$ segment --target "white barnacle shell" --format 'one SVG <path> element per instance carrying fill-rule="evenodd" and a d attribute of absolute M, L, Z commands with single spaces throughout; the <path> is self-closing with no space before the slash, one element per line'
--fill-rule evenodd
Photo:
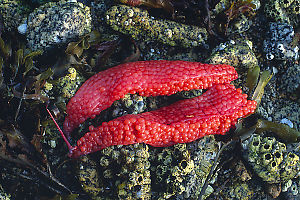
<path fill-rule="evenodd" d="M 128 12 L 128 17 L 131 17 L 129 18 L 133 17 L 134 13 L 135 12 L 131 9 L 129 9 Z"/>
<path fill-rule="evenodd" d="M 17 28 L 19 33 L 21 34 L 25 34 L 27 30 L 27 23 L 23 23 L 25 24 L 20 24 L 22 25 L 18 26 L 18 28 Z"/>
<path fill-rule="evenodd" d="M 270 60 L 274 59 L 274 55 L 270 53 L 268 53 L 267 55 L 266 53 L 266 57 L 269 61 Z"/>
<path fill-rule="evenodd" d="M 283 44 L 279 43 L 277 46 L 277 48 L 283 52 L 285 52 L 285 49 Z"/>
<path fill-rule="evenodd" d="M 171 29 L 166 29 L 165 34 L 166 32 L 166 36 L 169 38 L 173 38 L 172 37 L 173 34 Z"/>

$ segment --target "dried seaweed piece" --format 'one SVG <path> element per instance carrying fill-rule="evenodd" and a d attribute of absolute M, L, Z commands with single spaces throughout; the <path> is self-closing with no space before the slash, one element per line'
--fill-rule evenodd
<path fill-rule="evenodd" d="M 93 48 L 103 53 L 101 53 L 99 54 L 96 59 L 96 62 L 95 66 L 102 68 L 106 65 L 107 62 L 109 57 L 112 55 L 113 51 L 117 48 L 120 43 L 120 40 L 118 39 L 115 40 L 103 42 L 94 46 Z"/>
<path fill-rule="evenodd" d="M 236 18 L 241 14 L 247 13 L 250 15 L 255 15 L 254 10 L 256 7 L 256 6 L 253 2 L 252 4 L 252 0 L 239 0 L 237 1 L 233 1 L 229 9 L 225 11 L 226 21 L 224 31 L 226 36 L 227 34 L 227 32 L 230 21 L 231 21 Z"/>
<path fill-rule="evenodd" d="M 29 169 L 26 174 L 19 174 L 12 170 L 11 172 L 20 177 L 25 179 L 30 180 L 39 185 L 43 185 L 51 191 L 61 194 L 66 192 L 71 193 L 71 191 L 65 186 L 55 177 L 52 174 L 48 163 L 44 163 L 45 160 L 43 155 L 40 154 L 21 132 L 12 125 L 7 122 L 0 119 L 0 159 L 8 162 L 14 164 L 14 167 L 21 168 L 26 170 Z"/>
<path fill-rule="evenodd" d="M 78 59 L 81 55 L 82 55 L 83 51 L 90 48 L 90 45 L 88 41 L 89 37 L 89 35 L 84 36 L 83 38 L 76 42 L 70 42 L 68 45 L 66 51 L 65 49 L 65 53 L 69 54 L 70 55 L 76 55 Z"/>
<path fill-rule="evenodd" d="M 11 124 L 6 125 L 8 123 L 4 121 L 0 121 L 2 122 L 0 126 L 0 158 L 7 160 L 12 160 L 16 159 L 20 161 L 18 162 L 23 162 L 23 164 L 29 164 L 37 166 L 41 169 L 43 168 L 42 166 L 38 166 L 37 162 L 38 164 L 41 160 L 41 157 L 36 154 L 37 153 L 34 148 L 23 134 Z"/>

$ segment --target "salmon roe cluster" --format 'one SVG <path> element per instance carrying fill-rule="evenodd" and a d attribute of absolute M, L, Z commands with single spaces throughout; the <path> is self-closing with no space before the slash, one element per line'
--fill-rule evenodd
<path fill-rule="evenodd" d="M 94 118 L 103 110 L 111 106 L 113 102 L 122 98 L 128 93 L 133 94 L 138 93 L 143 96 L 147 96 L 170 95 L 183 90 L 200 89 L 205 89 L 217 84 L 228 83 L 238 77 L 237 73 L 233 67 L 228 65 L 219 65 L 203 64 L 198 62 L 178 61 L 155 60 L 153 61 L 141 61 L 130 63 L 122 64 L 98 73 L 85 82 L 67 105 L 67 116 L 64 123 L 64 132 L 68 135 L 80 124 L 89 118 Z"/>
<path fill-rule="evenodd" d="M 96 128 L 92 126 L 89 127 L 89 132 L 84 135 L 81 139 L 77 141 L 77 146 L 73 148 L 69 155 L 75 158 L 93 152 L 97 151 L 112 145 L 125 145 L 142 142 L 157 147 L 164 147 L 173 145 L 177 143 L 185 143 L 190 142 L 209 134 L 223 134 L 229 130 L 236 122 L 238 118 L 244 117 L 254 112 L 256 107 L 256 101 L 247 100 L 247 95 L 242 93 L 241 89 L 236 89 L 233 85 L 227 84 L 218 84 L 213 86 L 209 89 L 201 96 L 190 99 L 183 100 L 166 107 L 161 108 L 157 110 L 136 115 L 129 115 L 123 116 L 108 122 L 103 122 L 102 125 Z"/>

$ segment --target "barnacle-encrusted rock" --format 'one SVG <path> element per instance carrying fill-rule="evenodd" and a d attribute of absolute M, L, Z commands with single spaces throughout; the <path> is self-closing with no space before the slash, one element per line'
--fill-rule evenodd
<path fill-rule="evenodd" d="M 266 58 L 269 60 L 275 59 L 282 60 L 290 59 L 291 60 L 297 60 L 299 57 L 299 48 L 297 44 L 294 46 L 292 43 L 294 36 L 294 31 L 293 26 L 289 25 L 285 23 L 270 23 L 269 31 L 267 32 L 266 36 L 267 36 L 265 40 L 264 41 L 264 51 L 266 54 Z"/>
<path fill-rule="evenodd" d="M 10 198 L 11 198 L 9 194 L 5 193 L 5 192 L 0 184 L 0 199 L 3 200 L 10 200 Z"/>
<path fill-rule="evenodd" d="M 300 90 L 300 64 L 294 64 L 290 66 L 289 66 L 287 70 L 283 72 L 282 78 L 278 81 L 280 81 L 280 86 L 279 86 L 282 92 L 286 92 L 290 94 L 296 94 L 297 96 L 297 89 Z M 298 96 L 300 95 L 298 92 Z"/>
<path fill-rule="evenodd" d="M 244 153 L 244 157 L 249 163 L 252 167 L 255 173 L 261 178 L 265 181 L 269 183 L 275 183 L 286 182 L 291 179 L 294 178 L 299 171 L 300 167 L 299 156 L 294 153 L 287 150 L 285 144 L 278 141 L 273 137 L 263 137 L 259 135 L 254 134 L 251 138 L 243 142 Z"/>
<path fill-rule="evenodd" d="M 161 20 L 155 19 L 149 15 L 147 11 L 136 7 L 131 7 L 123 5 L 117 5 L 119 6 L 114 6 L 107 11 L 107 23 L 115 30 L 131 36 L 135 39 L 152 40 L 157 40 L 163 43 L 168 44 L 172 46 L 179 46 L 188 47 L 201 46 L 205 45 L 207 38 L 207 33 L 205 29 L 194 26 L 181 24 L 173 21 L 165 20 Z"/>
<path fill-rule="evenodd" d="M 177 144 L 172 147 L 165 148 L 161 150 L 157 149 L 154 151 L 156 155 L 154 160 L 153 160 L 155 167 L 151 168 L 154 175 L 153 188 L 154 191 L 158 191 L 155 198 L 166 199 L 174 198 L 179 199 L 197 199 L 213 164 L 214 159 L 219 149 L 216 141 L 215 141 L 213 136 L 206 136 L 202 139 L 188 144 Z M 213 188 L 209 185 L 201 199 L 204 199 L 213 192 Z M 211 183 L 215 182 L 213 178 Z"/>
<path fill-rule="evenodd" d="M 150 190 L 151 183 L 149 166 L 150 167 L 149 157 L 148 146 L 144 144 L 133 144 L 135 145 L 121 146 L 112 146 L 105 149 L 101 152 L 102 156 L 100 159 L 99 163 L 102 169 L 102 174 L 103 178 L 101 179 L 102 183 L 105 187 L 108 193 L 104 194 L 100 194 L 115 199 L 150 199 L 151 195 Z"/>
<path fill-rule="evenodd" d="M 202 89 L 192 89 L 194 90 L 182 91 L 177 93 L 177 95 L 178 95 L 184 98 L 193 98 L 197 96 L 199 96 L 203 93 Z"/>
<path fill-rule="evenodd" d="M 300 1 L 298 0 L 268 0 L 264 7 L 265 11 L 265 13 L 268 17 L 274 21 L 279 22 L 284 22 L 288 23 L 292 25 L 297 25 L 299 21 L 300 7 Z"/>
<path fill-rule="evenodd" d="M 97 163 L 91 159 L 90 160 L 87 156 L 83 156 L 78 163 L 77 168 L 78 166 L 78 178 L 84 191 L 86 192 L 93 197 L 97 196 L 100 192 L 103 192 L 104 188 L 100 181 L 99 180 L 99 176 L 97 167 Z"/>
<path fill-rule="evenodd" d="M 300 199 L 300 177 L 297 178 L 292 180 L 290 180 L 283 185 L 282 188 L 283 195 L 282 196 L 286 198 L 284 199 L 295 200 Z"/>
<path fill-rule="evenodd" d="M 215 158 L 219 149 L 219 144 L 215 141 L 213 136 L 206 136 L 202 139 L 188 144 L 178 144 L 172 147 L 164 148 L 155 148 L 149 152 L 149 147 L 145 144 L 138 144 L 123 146 L 111 146 L 102 150 L 101 149 L 98 168 L 92 160 L 86 160 L 84 156 L 82 160 L 79 164 L 80 174 L 80 181 L 84 189 L 89 195 L 95 199 L 99 198 L 112 199 L 171 199 L 175 197 L 178 199 L 197 199 L 199 195 L 213 164 Z M 213 192 L 213 188 L 209 185 L 201 199 L 204 199 Z M 210 184 L 215 181 L 215 175 Z M 98 170 L 98 175 L 93 174 Z M 152 154 L 150 160 L 150 153 Z"/>
<path fill-rule="evenodd" d="M 53 3 L 51 2 L 43 5 L 33 11 L 28 17 L 27 22 L 27 26 L 26 35 L 28 42 L 29 46 L 34 50 L 41 49 L 48 49 L 54 45 L 64 43 L 71 39 L 73 39 L 83 35 L 91 31 L 91 23 L 90 8 L 82 4 L 75 1 L 59 1 L 61 2 Z"/>
<path fill-rule="evenodd" d="M 243 69 L 246 70 L 251 67 L 257 66 L 258 64 L 257 58 L 255 56 L 252 50 L 252 42 L 247 40 L 232 40 L 225 43 L 222 43 L 214 49 L 213 50 L 211 56 L 205 61 L 206 63 L 217 64 L 226 64 L 234 66 L 239 66 Z"/>
<path fill-rule="evenodd" d="M 28 9 L 22 5 L 21 6 L 21 2 L 16 0 L 0 0 L 0 15 L 2 19 L 1 22 L 3 23 L 4 27 L 4 31 L 11 31 L 17 28 L 22 21 L 24 16 L 28 13 L 29 9 Z"/>
<path fill-rule="evenodd" d="M 65 98 L 69 98 L 73 96 L 76 92 L 78 88 L 84 80 L 84 78 L 78 74 L 78 73 L 75 68 L 69 68 L 68 70 L 68 74 L 60 78 L 56 81 L 52 81 L 46 82 L 45 86 L 44 84 L 44 89 L 42 92 L 43 95 L 53 96 L 54 95 L 58 95 L 58 94 Z"/>
<path fill-rule="evenodd" d="M 156 109 L 163 103 L 160 102 L 167 101 L 165 100 L 169 98 L 165 96 L 153 97 L 152 96 L 148 97 L 143 96 L 136 94 L 126 94 L 124 98 L 122 98 L 119 100 L 114 102 L 111 108 L 112 110 L 112 115 L 114 118 L 119 117 L 126 114 L 138 114 L 145 111 L 148 111 Z"/>

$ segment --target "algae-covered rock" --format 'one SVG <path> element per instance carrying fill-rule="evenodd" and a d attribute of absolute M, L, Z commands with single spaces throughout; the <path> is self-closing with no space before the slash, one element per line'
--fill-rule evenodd
<path fill-rule="evenodd" d="M 253 169 L 256 174 L 264 181 L 271 183 L 277 183 L 286 182 L 295 177 L 299 171 L 300 167 L 299 156 L 296 154 L 288 150 L 287 149 L 285 144 L 276 140 L 274 137 L 263 137 L 254 133 L 251 138 L 243 142 L 244 157 L 249 163 Z"/>
<path fill-rule="evenodd" d="M 207 34 L 207 29 L 194 26 L 181 24 L 173 21 L 165 20 L 161 20 L 155 19 L 149 15 L 147 11 L 136 7 L 131 7 L 123 5 L 117 5 L 119 6 L 114 6 L 107 11 L 106 15 L 107 19 L 107 23 L 115 30 L 130 36 L 138 40 L 148 40 L 146 41 L 156 40 L 168 45 L 175 46 L 189 47 L 202 46 L 206 46 Z"/>
<path fill-rule="evenodd" d="M 83 189 L 85 191 L 90 195 L 93 197 L 96 197 L 99 193 L 104 191 L 104 187 L 103 186 L 99 180 L 99 175 L 97 165 L 97 163 L 91 159 L 86 156 L 82 157 L 78 163 L 77 168 L 78 166 L 77 172 L 78 170 L 78 175 L 77 175 L 79 182 L 80 182 Z"/>
<path fill-rule="evenodd" d="M 239 39 L 241 40 L 235 40 L 237 41 L 232 40 L 225 43 L 222 43 L 214 49 L 213 50 L 211 56 L 205 61 L 206 63 L 217 64 L 226 64 L 234 66 L 239 66 L 243 70 L 247 70 L 247 69 L 258 65 L 258 62 L 252 50 L 252 42 L 247 40 L 243 40 Z"/>
<path fill-rule="evenodd" d="M 58 2 L 53 2 L 47 3 L 35 9 L 28 17 L 25 24 L 27 24 L 26 35 L 29 45 L 33 50 L 42 49 L 44 50 L 52 47 L 57 44 L 66 43 L 68 40 L 77 38 L 86 34 L 91 31 L 91 23 L 90 8 L 86 6 L 81 3 L 74 1 L 62 1 Z"/>
<path fill-rule="evenodd" d="M 228 30 L 226 31 L 228 36 L 231 36 L 240 34 L 244 32 L 248 31 L 252 24 L 253 24 L 252 19 L 253 16 L 257 11 L 260 8 L 261 4 L 259 0 L 244 1 L 240 0 L 241 1 L 233 0 L 220 0 L 213 11 L 214 15 L 220 15 L 224 17 L 224 13 L 227 13 L 227 16 L 230 20 L 228 24 Z M 242 11 L 243 7 L 242 5 L 244 5 L 244 11 L 243 9 Z M 228 16 L 232 14 L 231 18 Z M 239 10 L 238 12 L 236 11 Z"/>
<path fill-rule="evenodd" d="M 0 184 L 0 199 L 3 200 L 10 200 L 11 198 L 9 194 L 5 193 L 5 192 Z"/>

